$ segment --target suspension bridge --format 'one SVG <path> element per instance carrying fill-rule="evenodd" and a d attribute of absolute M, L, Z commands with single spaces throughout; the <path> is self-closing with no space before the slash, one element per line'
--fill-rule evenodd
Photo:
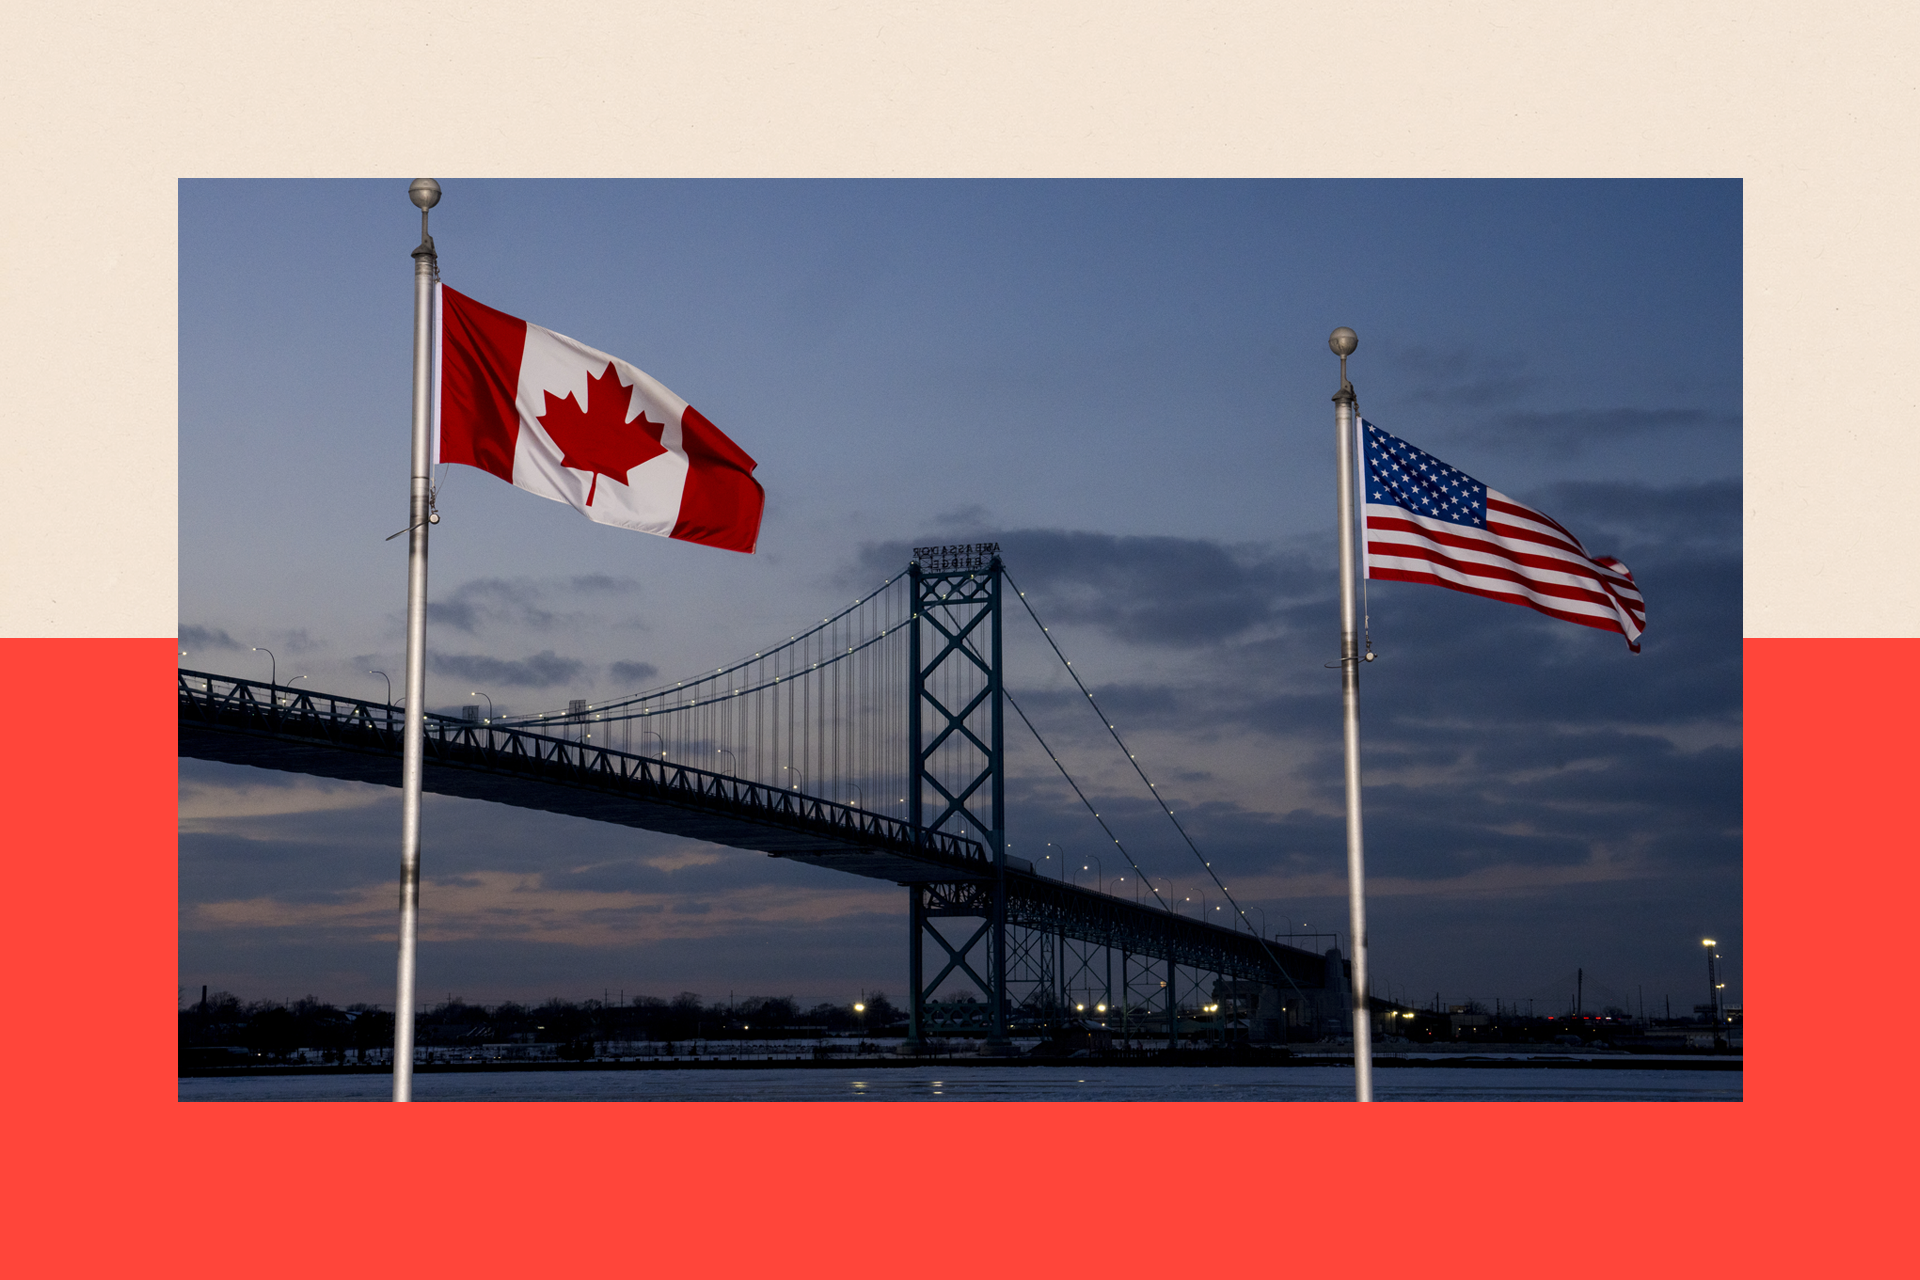
<path fill-rule="evenodd" d="M 1153 904 L 1067 883 L 1006 852 L 1004 707 L 1026 719 L 1003 685 L 1003 617 L 1008 575 L 994 543 L 916 549 L 907 570 L 816 626 L 725 667 L 629 696 L 513 717 L 425 714 L 425 790 L 679 835 L 895 883 L 908 890 L 909 1040 L 960 1030 L 1003 1045 L 1014 1028 L 1059 1028 L 1090 1016 L 1130 1040 L 1164 1037 L 1172 1049 L 1204 1019 L 1212 1035 L 1271 1040 L 1341 1029 L 1347 998 L 1347 967 L 1335 950 L 1315 951 L 1180 914 L 1147 881 Z M 404 711 L 394 705 L 184 669 L 179 670 L 179 755 L 398 787 Z"/>

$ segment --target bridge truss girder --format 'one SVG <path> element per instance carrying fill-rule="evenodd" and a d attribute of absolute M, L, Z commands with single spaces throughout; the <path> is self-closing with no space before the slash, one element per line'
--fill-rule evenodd
<path fill-rule="evenodd" d="M 1010 865 L 1000 880 L 1005 908 L 1007 981 L 1001 995 L 1002 1025 L 1057 1026 L 1084 1015 L 1073 1005 L 1106 1003 L 1105 1025 L 1128 1040 L 1163 1039 L 1177 1045 L 1181 1035 L 1179 1009 L 1204 1005 L 1222 983 L 1253 983 L 1312 1002 L 1345 980 L 1344 965 L 1330 976 L 1327 957 L 1042 876 Z M 990 941 L 995 883 L 984 876 L 966 881 L 912 884 L 910 989 L 922 993 L 922 1033 L 954 1027 L 975 1032 L 988 1029 L 994 998 L 989 958 L 970 959 Z M 965 1018 L 929 1017 L 925 1009 L 942 984 L 956 979 L 970 985 L 980 1002 Z M 978 922 L 962 941 L 940 933 L 933 922 L 952 918 Z M 1073 991 L 1083 990 L 1093 999 L 1075 1000 Z"/>
<path fill-rule="evenodd" d="M 1113 1006 L 1113 953 L 1109 948 L 1061 933 L 1052 935 L 1056 943 L 1063 1012 L 1078 1014 L 1088 1010 L 1101 1017 Z"/>
<path fill-rule="evenodd" d="M 487 725 L 428 714 L 424 737 L 426 790 L 691 837 L 898 883 L 991 876 L 991 863 L 981 843 L 952 832 L 929 832 L 888 815 L 690 766 L 502 725 Z M 402 711 L 386 704 L 182 669 L 179 673 L 179 752 L 182 756 L 393 786 L 400 781 Z"/>
<path fill-rule="evenodd" d="M 1179 1008 L 1204 1005 L 1219 980 L 1256 982 L 1279 991 L 1318 991 L 1327 985 L 1328 959 L 1314 953 L 1263 940 L 1252 934 L 1222 927 L 1012 868 L 1006 875 L 1009 929 L 1053 936 L 1063 957 L 1061 971 L 1073 978 L 1103 971 L 1108 1011 L 1103 1022 L 1128 1041 L 1165 1038 L 1170 1047 L 1180 1042 Z M 1067 1016 L 1076 1016 L 1071 999 L 1066 1000 Z M 1117 966 L 1119 981 L 1117 990 L 1112 978 Z"/>

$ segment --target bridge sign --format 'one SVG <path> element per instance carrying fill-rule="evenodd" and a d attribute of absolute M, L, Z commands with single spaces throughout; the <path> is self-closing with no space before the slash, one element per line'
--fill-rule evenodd
<path fill-rule="evenodd" d="M 991 559 L 1000 553 L 1000 545 L 995 543 L 956 544 L 913 548 L 912 557 L 924 572 L 948 572 L 986 568 Z"/>

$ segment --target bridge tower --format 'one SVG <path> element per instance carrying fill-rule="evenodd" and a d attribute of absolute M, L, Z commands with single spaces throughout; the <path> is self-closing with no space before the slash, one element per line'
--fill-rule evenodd
<path fill-rule="evenodd" d="M 991 879 L 910 884 L 910 1043 L 921 1044 L 930 1029 L 928 999 L 955 973 L 970 981 L 984 999 L 989 1048 L 1007 1047 L 1008 993 L 1002 634 L 1003 572 L 997 543 L 915 548 L 909 572 L 913 617 L 909 634 L 908 819 L 917 828 L 951 831 L 980 839 L 993 859 Z M 930 938 L 945 959 L 929 981 L 925 962 Z M 935 922 L 950 919 L 980 922 L 950 938 Z"/>

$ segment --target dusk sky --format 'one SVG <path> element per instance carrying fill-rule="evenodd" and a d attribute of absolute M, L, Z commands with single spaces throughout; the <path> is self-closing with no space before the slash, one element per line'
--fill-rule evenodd
<path fill-rule="evenodd" d="M 1396 998 L 1532 1000 L 1556 1012 L 1583 967 L 1589 1003 L 1705 999 L 1701 936 L 1720 938 L 1735 1003 L 1741 987 L 1741 186 L 1736 182 L 469 182 L 448 178 L 432 223 L 445 282 L 478 300 L 630 360 L 682 395 L 757 459 L 768 500 L 759 551 L 751 557 L 599 526 L 472 469 L 448 468 L 432 543 L 429 706 L 458 707 L 478 687 L 510 713 L 634 691 L 615 665 L 645 663 L 669 678 L 744 656 L 867 593 L 924 541 L 999 540 L 1010 570 L 1237 896 L 1266 919 L 1346 932 L 1333 520 L 1332 327 L 1358 330 L 1350 371 L 1366 418 L 1562 523 L 1631 567 L 1649 605 L 1643 653 L 1608 635 L 1433 587 L 1376 582 L 1362 704 L 1373 972 Z M 182 183 L 180 190 L 180 628 L 184 667 L 264 678 L 273 647 L 282 683 L 373 697 L 402 665 L 406 509 L 414 213 L 403 181 Z M 905 996 L 906 891 L 889 885 L 652 833 L 430 794 L 426 800 L 419 986 L 424 1002 L 693 992 L 848 1000 L 865 988 Z M 180 984 L 264 997 L 392 1003 L 400 792 L 190 760 L 181 762 Z M 1009 685 L 1148 871 L 1197 885 L 1199 870 L 1018 612 L 1008 615 Z M 1016 849 L 1097 850 L 1103 838 L 1012 722 L 1009 836 Z"/>

